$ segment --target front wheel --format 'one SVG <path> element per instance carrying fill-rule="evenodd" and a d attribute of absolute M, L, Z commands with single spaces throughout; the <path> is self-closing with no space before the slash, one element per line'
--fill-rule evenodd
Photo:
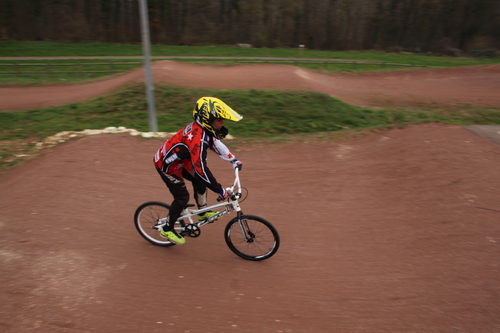
<path fill-rule="evenodd" d="M 160 229 L 162 225 L 161 220 L 162 219 L 168 216 L 170 209 L 169 205 L 159 202 L 146 202 L 137 208 L 134 217 L 134 223 L 137 230 L 142 237 L 152 244 L 159 246 L 168 247 L 176 244 L 164 238 L 160 235 Z M 175 229 L 181 228 L 177 221 L 176 223 Z"/>
<path fill-rule="evenodd" d="M 247 260 L 258 261 L 267 259 L 273 256 L 277 251 L 280 244 L 280 240 L 278 232 L 272 224 L 266 220 L 260 217 L 251 215 L 242 215 L 231 220 L 226 226 L 224 234 L 225 240 L 229 248 L 237 255 Z"/>

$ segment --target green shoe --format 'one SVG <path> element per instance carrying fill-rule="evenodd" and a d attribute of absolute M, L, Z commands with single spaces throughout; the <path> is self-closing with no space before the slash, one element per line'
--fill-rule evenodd
<path fill-rule="evenodd" d="M 219 213 L 218 211 L 208 211 L 201 215 L 198 215 L 198 220 L 201 221 L 208 219 L 213 216 Z"/>
<path fill-rule="evenodd" d="M 176 244 L 184 244 L 186 241 L 184 237 L 176 233 L 175 230 L 164 231 L 162 228 L 160 231 L 160 235 L 165 238 Z"/>

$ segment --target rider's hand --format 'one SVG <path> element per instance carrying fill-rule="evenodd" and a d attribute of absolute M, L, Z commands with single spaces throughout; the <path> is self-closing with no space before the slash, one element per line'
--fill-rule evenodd
<path fill-rule="evenodd" d="M 240 171 L 242 170 L 242 166 L 243 166 L 242 162 L 237 159 L 233 159 L 231 162 L 233 164 L 233 168 L 236 169 L 237 167 Z"/>
<path fill-rule="evenodd" d="M 229 196 L 229 192 L 227 191 L 223 188 L 222 187 L 220 194 L 219 192 L 219 197 L 217 199 L 218 201 L 222 201 L 227 199 Z"/>

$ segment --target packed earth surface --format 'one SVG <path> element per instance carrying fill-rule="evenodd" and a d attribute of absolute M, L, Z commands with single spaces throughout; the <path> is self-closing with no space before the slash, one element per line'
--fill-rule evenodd
<path fill-rule="evenodd" d="M 137 206 L 147 201 L 170 202 L 172 198 L 153 167 L 152 158 L 163 139 L 144 139 L 125 134 L 90 135 L 44 150 L 39 156 L 0 173 L 0 331 L 6 333 L 29 332 L 282 332 L 292 333 L 303 332 L 392 332 L 500 332 L 500 126 L 467 126 L 426 124 L 366 132 L 340 137 L 327 134 L 277 143 L 243 143 L 237 137 L 228 144 L 243 165 L 241 180 L 249 195 L 242 203 L 244 213 L 261 216 L 273 223 L 281 235 L 281 246 L 275 257 L 259 262 L 246 261 L 234 255 L 224 243 L 223 230 L 232 214 L 202 228 L 199 238 L 187 238 L 186 245 L 163 248 L 149 244 L 136 231 L 132 220 Z M 319 90 L 358 106 L 404 106 L 429 104 L 500 106 L 500 66 L 489 66 L 358 75 L 327 75 L 288 66 L 207 67 L 164 61 L 154 63 L 154 80 L 189 87 Z M 129 83 L 143 80 L 143 70 L 135 70 L 112 79 L 79 85 L 0 88 L 0 111 L 72 103 L 108 93 Z M 225 187 L 233 183 L 232 166 L 211 153 L 208 166 Z M 224 80 L 213 80 L 216 68 Z M 213 192 L 208 198 L 215 203 Z"/>

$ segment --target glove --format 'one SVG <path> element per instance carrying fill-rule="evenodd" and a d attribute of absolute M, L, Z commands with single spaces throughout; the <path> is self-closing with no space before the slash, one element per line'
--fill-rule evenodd
<path fill-rule="evenodd" d="M 233 168 L 235 169 L 238 168 L 241 172 L 242 168 L 242 162 L 237 159 L 234 159 L 230 162 L 233 164 Z"/>
<path fill-rule="evenodd" d="M 220 193 L 219 194 L 219 198 L 218 196 L 217 201 L 221 201 L 225 200 L 229 197 L 229 193 L 223 188 L 222 188 Z"/>

